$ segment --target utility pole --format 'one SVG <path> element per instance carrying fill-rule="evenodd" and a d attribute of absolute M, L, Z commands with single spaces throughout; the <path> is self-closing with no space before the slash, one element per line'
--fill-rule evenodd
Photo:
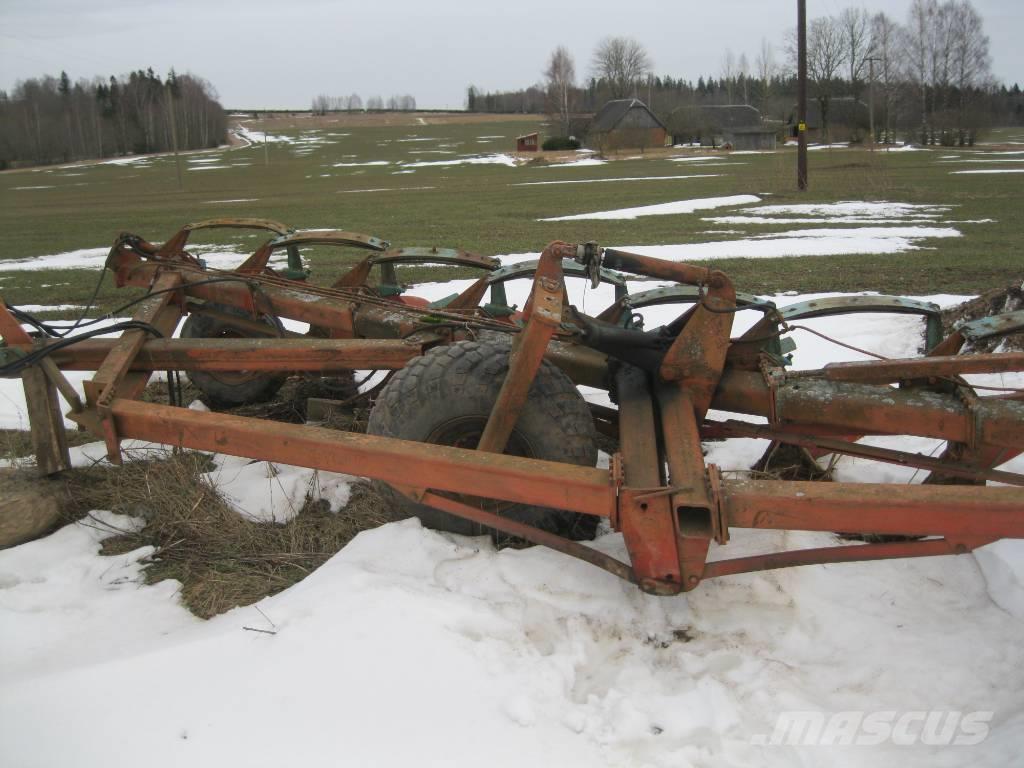
<path fill-rule="evenodd" d="M 874 62 L 880 60 L 880 57 L 868 56 L 867 60 L 869 64 L 869 116 L 870 148 L 873 152 L 875 148 L 875 135 L 874 112 L 875 95 L 874 88 L 875 84 L 874 69 Z"/>
<path fill-rule="evenodd" d="M 806 0 L 798 0 L 798 90 L 797 131 L 798 145 L 797 182 L 799 190 L 806 190 L 808 185 L 807 142 L 806 132 L 807 106 L 807 71 L 806 48 Z"/>

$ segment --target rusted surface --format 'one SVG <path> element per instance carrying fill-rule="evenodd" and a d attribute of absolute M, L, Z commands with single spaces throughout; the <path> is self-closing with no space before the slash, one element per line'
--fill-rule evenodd
<path fill-rule="evenodd" d="M 982 399 L 955 377 L 962 374 L 1021 371 L 1024 354 L 954 356 L 964 338 L 956 333 L 921 359 L 835 364 L 813 372 L 787 373 L 777 337 L 784 317 L 878 308 L 931 314 L 933 308 L 887 296 L 779 309 L 758 305 L 766 317 L 736 343 L 729 338 L 738 297 L 728 277 L 717 271 L 586 245 L 551 242 L 534 268 L 534 287 L 521 317 L 493 317 L 480 306 L 488 287 L 501 286 L 502 271 L 480 280 L 443 308 L 400 293 L 393 265 L 434 260 L 493 271 L 494 261 L 457 250 L 398 248 L 371 236 L 335 230 L 294 231 L 275 221 L 219 218 L 186 227 L 160 247 L 134 235 L 120 235 L 107 261 L 119 283 L 153 290 L 135 316 L 168 337 L 184 311 L 210 314 L 256 339 L 152 339 L 142 330 L 127 330 L 118 340 L 84 340 L 44 358 L 48 367 L 97 371 L 86 387 L 89 403 L 72 417 L 104 438 L 114 459 L 120 439 L 130 437 L 377 478 L 407 489 L 419 501 L 585 560 L 659 595 L 692 589 L 703 578 L 792 565 L 960 553 L 1001 537 L 1024 537 L 1024 494 L 1021 476 L 994 468 L 1024 450 L 1024 405 L 1016 391 Z M 328 372 L 350 368 L 398 369 L 434 345 L 476 337 L 483 332 L 512 335 L 510 367 L 476 451 L 154 405 L 136 400 L 152 369 Z M 621 442 L 608 471 L 501 454 L 545 356 L 578 383 L 613 390 L 619 409 L 595 409 L 598 427 Z M 725 479 L 702 455 L 701 437 L 757 437 L 929 470 L 934 476 L 922 486 Z M 693 293 L 693 303 L 661 330 L 646 335 L 624 323 L 610 327 L 565 306 L 565 269 L 575 275 L 614 282 L 618 291 L 626 285 L 612 270 L 675 281 Z M 447 497 L 447 493 L 603 516 L 623 533 L 630 565 L 589 548 Z M 936 537 L 920 541 L 840 546 L 706 562 L 711 539 L 727 545 L 730 526 Z M 330 287 L 308 285 L 266 268 L 271 251 L 313 244 L 356 246 L 374 252 Z M 260 228 L 277 234 L 234 272 L 207 269 L 185 250 L 190 231 L 219 226 Z M 919 435 L 948 441 L 940 459 L 859 444 L 859 435 Z M 7 360 L 32 351 L 35 343 L 0 302 L 0 333 L 15 350 Z M 268 339 L 267 316 L 310 323 L 310 335 Z M 769 425 L 703 423 L 710 408 L 768 418 Z M 375 265 L 392 284 L 374 287 L 367 280 Z M 645 351 L 631 358 L 626 348 L 635 342 Z M 940 485 L 940 477 L 976 485 Z M 987 479 L 1018 487 L 983 487 Z"/>
<path fill-rule="evenodd" d="M 367 339 L 220 339 L 159 339 L 146 341 L 132 361 L 131 371 L 175 370 L 334 371 L 348 369 L 397 370 L 422 353 L 422 345 L 411 341 Z M 65 370 L 95 370 L 116 344 L 114 340 L 92 339 L 55 352 L 49 357 Z"/>
<path fill-rule="evenodd" d="M 110 407 L 119 436 L 139 438 L 173 445 L 339 472 L 355 472 L 366 477 L 437 490 L 610 517 L 616 505 L 615 491 L 605 470 L 437 445 L 426 448 L 415 442 L 309 426 L 267 421 L 219 413 L 208 413 L 131 400 L 114 399 Z"/>
<path fill-rule="evenodd" d="M 924 358 L 876 361 L 831 363 L 820 371 L 801 372 L 800 377 L 820 375 L 832 381 L 844 381 L 868 383 L 885 383 L 925 377 L 945 377 L 964 374 L 981 373 L 1003 373 L 1024 369 L 1024 353 L 1007 352 L 995 354 L 982 354 L 959 356 L 931 356 Z"/>
<path fill-rule="evenodd" d="M 628 492 L 621 495 L 617 524 L 622 533 L 635 571 L 645 575 L 640 583 L 648 591 L 657 591 L 658 582 L 666 582 L 679 592 L 683 583 L 677 544 L 678 530 L 671 500 L 667 494 L 647 496 L 640 490 L 640 499 Z M 656 432 L 654 405 L 650 383 L 646 373 L 633 366 L 623 366 L 615 376 L 619 400 L 620 440 L 624 484 L 626 488 L 655 490 L 664 486 L 662 467 L 656 440 L 652 439 Z"/>

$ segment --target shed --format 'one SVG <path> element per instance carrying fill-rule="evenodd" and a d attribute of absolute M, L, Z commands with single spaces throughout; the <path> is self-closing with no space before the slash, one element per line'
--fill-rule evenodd
<path fill-rule="evenodd" d="M 697 141 L 706 146 L 718 147 L 729 143 L 734 149 L 770 149 L 775 147 L 775 130 L 764 125 L 759 111 L 751 105 L 698 105 L 679 107 L 670 114 L 668 119 L 675 143 L 689 143 Z"/>
<path fill-rule="evenodd" d="M 539 133 L 535 132 L 516 137 L 516 152 L 536 152 L 539 148 Z"/>
<path fill-rule="evenodd" d="M 777 130 L 769 126 L 751 126 L 726 129 L 723 133 L 724 143 L 734 150 L 776 150 L 776 142 Z"/>
<path fill-rule="evenodd" d="M 592 147 L 602 149 L 661 147 L 665 145 L 668 133 L 665 126 L 644 103 L 637 99 L 633 98 L 608 101 L 595 115 L 589 126 L 587 142 Z"/>

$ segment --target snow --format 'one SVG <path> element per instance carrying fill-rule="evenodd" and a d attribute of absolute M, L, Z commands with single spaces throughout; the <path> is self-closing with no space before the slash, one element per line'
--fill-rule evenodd
<path fill-rule="evenodd" d="M 97 247 L 20 259 L 0 259 L 0 272 L 45 270 L 50 269 L 101 269 L 106 261 L 110 251 L 110 247 Z M 237 252 L 224 246 L 189 243 L 187 250 L 205 261 L 207 266 L 215 268 L 229 268 L 236 267 L 246 259 L 249 254 Z M 271 257 L 270 264 L 283 263 L 287 261 L 287 254 L 276 254 Z M 241 200 L 234 201 L 209 201 L 212 202 L 244 202 Z"/>
<path fill-rule="evenodd" d="M 732 195 L 734 196 L 694 199 L 614 210 L 539 219 L 541 221 L 560 221 L 590 219 L 633 219 L 644 216 L 690 213 L 694 211 L 759 202 L 760 198 L 753 195 Z"/>
<path fill-rule="evenodd" d="M 425 161 L 407 162 L 402 164 L 407 168 L 432 167 L 464 165 L 493 164 L 504 165 L 512 167 L 519 165 L 522 161 L 510 155 L 504 154 L 494 154 L 490 155 L 472 156 L 448 160 Z"/>
<path fill-rule="evenodd" d="M 836 203 L 810 204 L 770 205 L 744 209 L 743 215 L 710 217 L 703 220 L 721 224 L 779 224 L 802 223 L 934 223 L 951 210 L 951 206 L 873 201 L 842 201 Z"/>
<path fill-rule="evenodd" d="M 242 516 L 255 522 L 283 524 L 294 518 L 301 509 L 307 497 L 324 499 L 333 513 L 347 506 L 350 495 L 350 484 L 355 478 L 341 474 L 313 471 L 306 468 L 263 461 L 258 462 L 232 457 L 219 457 L 218 468 L 207 475 L 229 504 Z"/>
<path fill-rule="evenodd" d="M 256 604 L 201 622 L 180 606 L 177 582 L 143 583 L 148 548 L 111 557 L 98 555 L 103 538 L 139 524 L 131 518 L 99 511 L 38 541 L 0 552 L 0 739 L 5 765 L 19 766 L 283 766 L 529 765 L 700 768 L 866 765 L 900 768 L 1018 764 L 1024 726 L 1024 541 L 1001 541 L 966 556 L 811 566 L 709 580 L 685 596 L 656 598 L 598 569 L 541 547 L 496 551 L 486 540 L 435 534 L 411 519 L 364 532 L 301 583 Z M 900 252 L 928 239 L 960 236 L 940 220 L 951 208 L 847 201 L 839 206 L 761 206 L 744 211 L 767 216 L 929 218 L 931 226 L 861 227 L 796 230 L 720 243 L 625 247 L 629 250 L 690 260 L 746 251 L 759 256 L 837 252 Z M 975 747 L 765 747 L 756 745 L 781 711 L 994 710 L 990 737 Z M 249 519 L 283 522 L 313 493 L 343 515 L 354 477 L 217 455 L 208 479 Z M 920 317 L 869 314 L 799 322 L 887 357 L 914 355 L 922 335 Z M 725 547 L 712 546 L 711 559 L 837 544 L 832 534 L 738 530 Z M 797 330 L 795 369 L 866 357 Z M 764 440 L 709 442 L 707 458 L 727 471 L 746 469 L 764 452 Z M 921 480 L 906 469 L 844 459 L 837 466 L 841 480 Z M 613 300 L 612 288 L 569 279 L 569 300 L 592 314 Z M 0 379 L 0 426 L 25 426 L 17 401 L 21 382 Z M 473 280 L 418 285 L 411 293 L 432 300 L 460 291 Z M 105 258 L 105 247 L 41 258 L 47 264 Z M 71 449 L 76 467 L 103 460 L 102 442 Z M 642 310 L 649 329 L 679 315 L 679 305 Z M 604 534 L 592 546 L 622 559 L 627 555 L 620 535 Z M 124 445 L 134 458 L 158 455 L 162 447 L 131 440 Z M 530 283 L 520 279 L 507 284 L 509 300 L 523 306 Z M 780 306 L 836 294 L 769 295 Z M 928 452 L 934 442 L 909 440 L 889 446 Z M 913 297 L 950 307 L 967 296 Z M 750 326 L 757 312 L 737 313 L 736 332 Z M 633 294 L 665 283 L 630 280 Z M 511 264 L 538 254 L 516 254 L 502 260 Z M 1021 457 L 1006 469 L 1024 471 Z"/>
<path fill-rule="evenodd" d="M 29 190 L 50 189 L 57 188 L 53 185 L 36 185 L 32 186 L 18 186 L 9 188 L 12 190 Z"/>
<path fill-rule="evenodd" d="M 215 200 L 205 201 L 204 200 L 204 204 L 226 204 L 239 203 L 256 202 L 259 200 L 255 198 L 241 198 L 237 199 Z"/>
<path fill-rule="evenodd" d="M 71 304 L 48 305 L 28 304 L 21 304 L 16 307 L 23 311 L 32 313 L 41 312 L 52 312 L 70 310 L 80 310 L 85 308 L 84 306 Z M 49 287 L 47 286 L 39 286 L 42 287 Z"/>
<path fill-rule="evenodd" d="M 347 167 L 370 166 L 386 166 L 391 165 L 391 161 L 381 160 L 375 160 L 377 161 L 350 162 L 334 163 L 332 167 Z"/>
<path fill-rule="evenodd" d="M 410 186 L 405 187 L 370 188 L 363 189 L 343 190 L 337 190 L 336 194 L 366 193 L 383 192 L 404 191 L 425 190 L 436 189 L 436 186 Z"/>
<path fill-rule="evenodd" d="M 606 165 L 607 161 L 602 159 L 591 157 L 586 157 L 578 159 L 564 162 L 557 162 L 543 167 L 550 168 L 581 167 Z"/>
<path fill-rule="evenodd" d="M 686 175 L 659 176 L 639 177 L 630 177 L 587 179 L 559 180 L 551 181 L 520 182 L 511 184 L 508 186 L 527 186 L 550 185 L 578 184 L 620 182 L 666 180 L 675 180 L 699 178 L 710 178 L 722 176 L 720 174 L 690 174 Z"/>
<path fill-rule="evenodd" d="M 989 174 L 1012 173 L 1024 173 L 1024 168 L 1019 169 L 978 169 L 954 171 L 949 172 L 951 175 L 964 174 Z"/>

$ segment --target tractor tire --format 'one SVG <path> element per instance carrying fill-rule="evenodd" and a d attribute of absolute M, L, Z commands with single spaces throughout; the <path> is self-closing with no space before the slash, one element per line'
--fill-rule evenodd
<path fill-rule="evenodd" d="M 229 407 L 266 401 L 274 396 L 288 377 L 287 373 L 263 373 L 244 371 L 189 371 L 188 376 L 192 383 L 203 392 L 214 405 Z M 255 337 L 218 319 L 203 314 L 190 314 L 181 330 L 181 338 L 244 338 Z M 283 335 L 283 326 L 275 316 L 263 315 L 259 319 L 271 329 L 269 336 L 279 337 Z M 230 306 L 215 305 L 210 307 L 222 313 L 247 318 L 251 317 L 245 312 Z"/>
<path fill-rule="evenodd" d="M 397 372 L 381 393 L 369 417 L 368 434 L 475 449 L 508 370 L 510 345 L 506 339 L 465 341 L 432 349 Z M 596 434 L 589 408 L 569 378 L 546 360 L 537 374 L 505 454 L 593 467 L 597 458 Z M 524 523 L 577 540 L 594 538 L 598 517 L 550 509 L 461 497 L 460 500 Z M 426 527 L 469 536 L 490 535 L 498 541 L 500 533 L 469 520 L 416 502 L 382 482 L 378 489 L 401 510 L 419 518 Z"/>

